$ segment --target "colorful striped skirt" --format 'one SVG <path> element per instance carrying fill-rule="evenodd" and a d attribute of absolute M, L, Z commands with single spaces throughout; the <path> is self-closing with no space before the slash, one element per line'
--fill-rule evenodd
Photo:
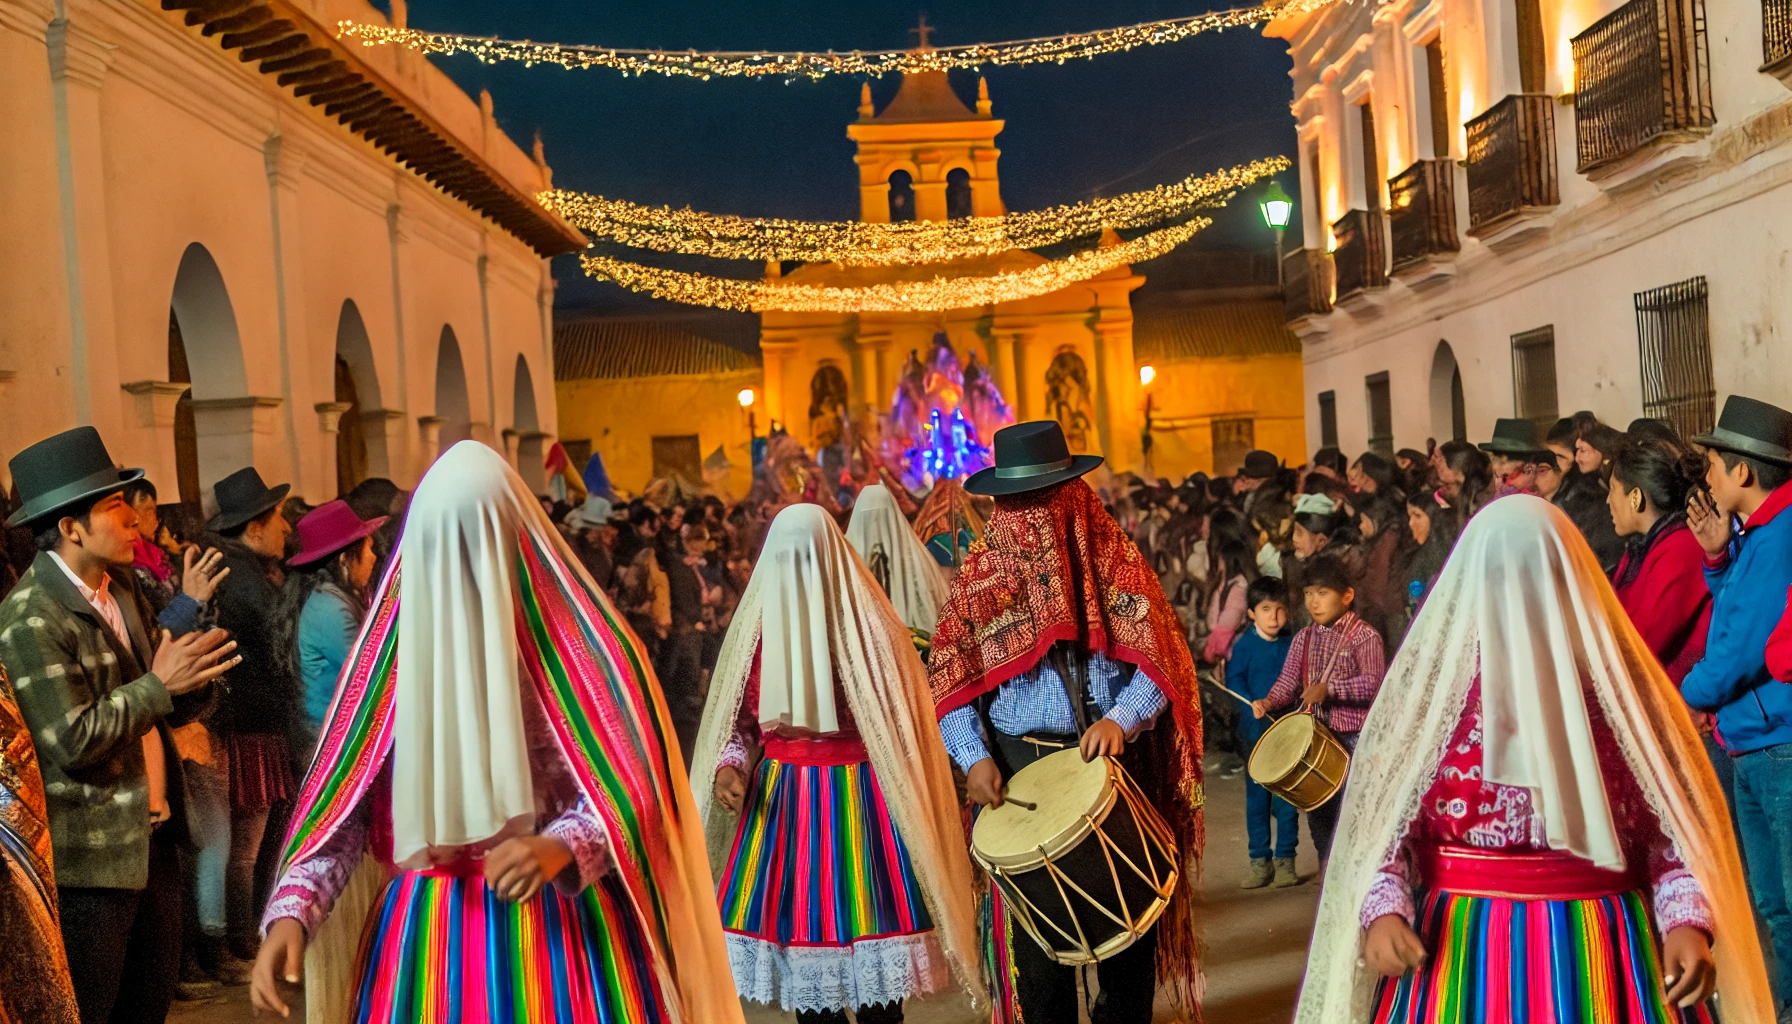
<path fill-rule="evenodd" d="M 1375 1024 L 1714 1024 L 1716 1017 L 1707 1004 L 1683 1011 L 1665 1003 L 1653 921 L 1645 896 L 1637 891 L 1585 899 L 1515 900 L 1432 890 L 1419 900 L 1420 936 L 1430 954 L 1421 968 L 1398 979 L 1383 979 L 1376 996 Z"/>
<path fill-rule="evenodd" d="M 721 913 L 737 989 L 745 999 L 778 1004 L 790 1011 L 830 1011 L 891 1002 L 938 990 L 950 977 L 905 846 L 892 823 L 872 769 L 867 761 L 839 764 L 788 763 L 768 756 L 758 767 L 720 890 Z"/>
<path fill-rule="evenodd" d="M 435 872 L 408 872 L 391 881 L 368 919 L 368 929 L 362 943 L 351 1023 L 356 1024 L 658 1024 L 667 1018 L 644 939 L 626 907 L 626 897 L 612 877 L 569 898 L 551 884 L 525 904 L 506 902 L 488 891 L 481 877 Z"/>

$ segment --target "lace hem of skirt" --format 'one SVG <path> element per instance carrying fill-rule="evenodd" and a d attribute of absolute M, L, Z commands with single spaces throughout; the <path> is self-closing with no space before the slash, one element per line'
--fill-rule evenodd
<path fill-rule="evenodd" d="M 731 967 L 738 993 L 745 999 L 767 1004 L 776 1003 L 787 1012 L 843 1010 L 926 995 L 944 987 L 950 978 L 949 966 L 933 930 L 914 934 L 862 940 L 847 946 L 812 946 L 784 947 L 763 939 L 731 932 L 725 934 Z"/>

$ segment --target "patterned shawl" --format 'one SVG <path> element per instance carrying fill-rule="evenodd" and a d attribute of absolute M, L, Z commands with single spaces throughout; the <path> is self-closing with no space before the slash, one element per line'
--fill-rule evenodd
<path fill-rule="evenodd" d="M 14 701 L 4 670 L 0 668 L 0 948 L 7 952 L 0 960 L 0 1024 L 76 1024 L 77 1012 L 59 927 L 45 799 L 33 741 Z"/>
<path fill-rule="evenodd" d="M 999 498 L 982 540 L 973 545 L 941 614 L 931 643 L 930 684 L 939 716 L 967 704 L 1035 666 L 1055 642 L 1072 641 L 1095 653 L 1136 665 L 1170 700 L 1174 729 L 1153 728 L 1138 739 L 1153 770 L 1137 780 L 1176 834 L 1186 864 L 1174 901 L 1159 924 L 1158 971 L 1160 980 L 1174 987 L 1184 1005 L 1192 1008 L 1200 987 L 1191 909 L 1194 873 L 1203 842 L 1202 723 L 1195 668 L 1179 621 L 1150 565 L 1080 478 L 1039 491 Z"/>
<path fill-rule="evenodd" d="M 652 947 L 649 951 L 672 1024 L 739 1024 L 741 1010 L 732 985 L 701 830 L 663 696 L 638 641 L 535 502 L 519 503 L 513 579 L 518 652 L 580 789 L 603 820 L 615 868 L 631 897 L 629 903 Z M 281 870 L 316 853 L 369 792 L 394 746 L 401 557 L 395 557 L 343 672 L 324 733 L 294 810 Z M 513 470 L 501 469 L 516 489 L 525 488 Z M 454 462 L 445 455 L 437 469 Z"/>

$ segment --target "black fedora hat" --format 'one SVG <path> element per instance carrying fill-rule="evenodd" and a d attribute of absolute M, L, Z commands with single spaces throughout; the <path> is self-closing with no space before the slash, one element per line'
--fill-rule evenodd
<path fill-rule="evenodd" d="M 22 503 L 20 509 L 7 519 L 6 526 L 35 525 L 64 510 L 84 503 L 88 505 L 143 477 L 142 469 L 121 469 L 113 462 L 97 430 L 90 426 L 82 426 L 60 433 L 30 446 L 10 460 L 9 466 Z"/>
<path fill-rule="evenodd" d="M 1492 439 L 1488 442 L 1477 445 L 1480 450 L 1493 454 L 1519 458 L 1554 458 L 1539 439 L 1537 426 L 1531 419 L 1501 418 L 1496 421 Z"/>
<path fill-rule="evenodd" d="M 1090 455 L 1071 455 L 1060 424 L 1053 419 L 1016 424 L 997 431 L 994 440 L 995 465 L 971 475 L 965 482 L 965 489 L 970 493 L 989 496 L 1011 495 L 1042 489 L 1086 474 L 1104 462 L 1102 457 Z"/>
<path fill-rule="evenodd" d="M 1281 462 L 1274 454 L 1264 450 L 1251 450 L 1245 458 L 1237 475 L 1252 479 L 1272 479 L 1282 470 Z"/>
<path fill-rule="evenodd" d="M 1727 400 L 1716 426 L 1711 432 L 1695 436 L 1692 441 L 1707 448 L 1728 451 L 1782 466 L 1792 466 L 1792 412 L 1746 396 L 1732 395 Z"/>
<path fill-rule="evenodd" d="M 289 483 L 268 488 L 255 467 L 247 467 L 221 479 L 213 486 L 219 512 L 207 523 L 207 530 L 214 532 L 225 532 L 250 522 L 276 506 L 286 497 L 290 489 Z"/>

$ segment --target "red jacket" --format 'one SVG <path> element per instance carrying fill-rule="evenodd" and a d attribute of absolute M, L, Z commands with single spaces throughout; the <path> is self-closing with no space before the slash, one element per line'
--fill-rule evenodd
<path fill-rule="evenodd" d="M 1773 678 L 1782 682 L 1792 682 L 1792 590 L 1788 591 L 1788 608 L 1782 615 L 1778 624 L 1770 635 L 1766 647 L 1766 665 Z"/>
<path fill-rule="evenodd" d="M 1677 687 L 1704 655 L 1713 600 L 1704 575 L 1704 551 L 1684 521 L 1668 526 L 1650 545 L 1635 578 L 1617 588 L 1616 593 L 1643 639 Z M 1627 550 L 1612 578 L 1623 581 L 1629 568 L 1632 555 Z"/>

